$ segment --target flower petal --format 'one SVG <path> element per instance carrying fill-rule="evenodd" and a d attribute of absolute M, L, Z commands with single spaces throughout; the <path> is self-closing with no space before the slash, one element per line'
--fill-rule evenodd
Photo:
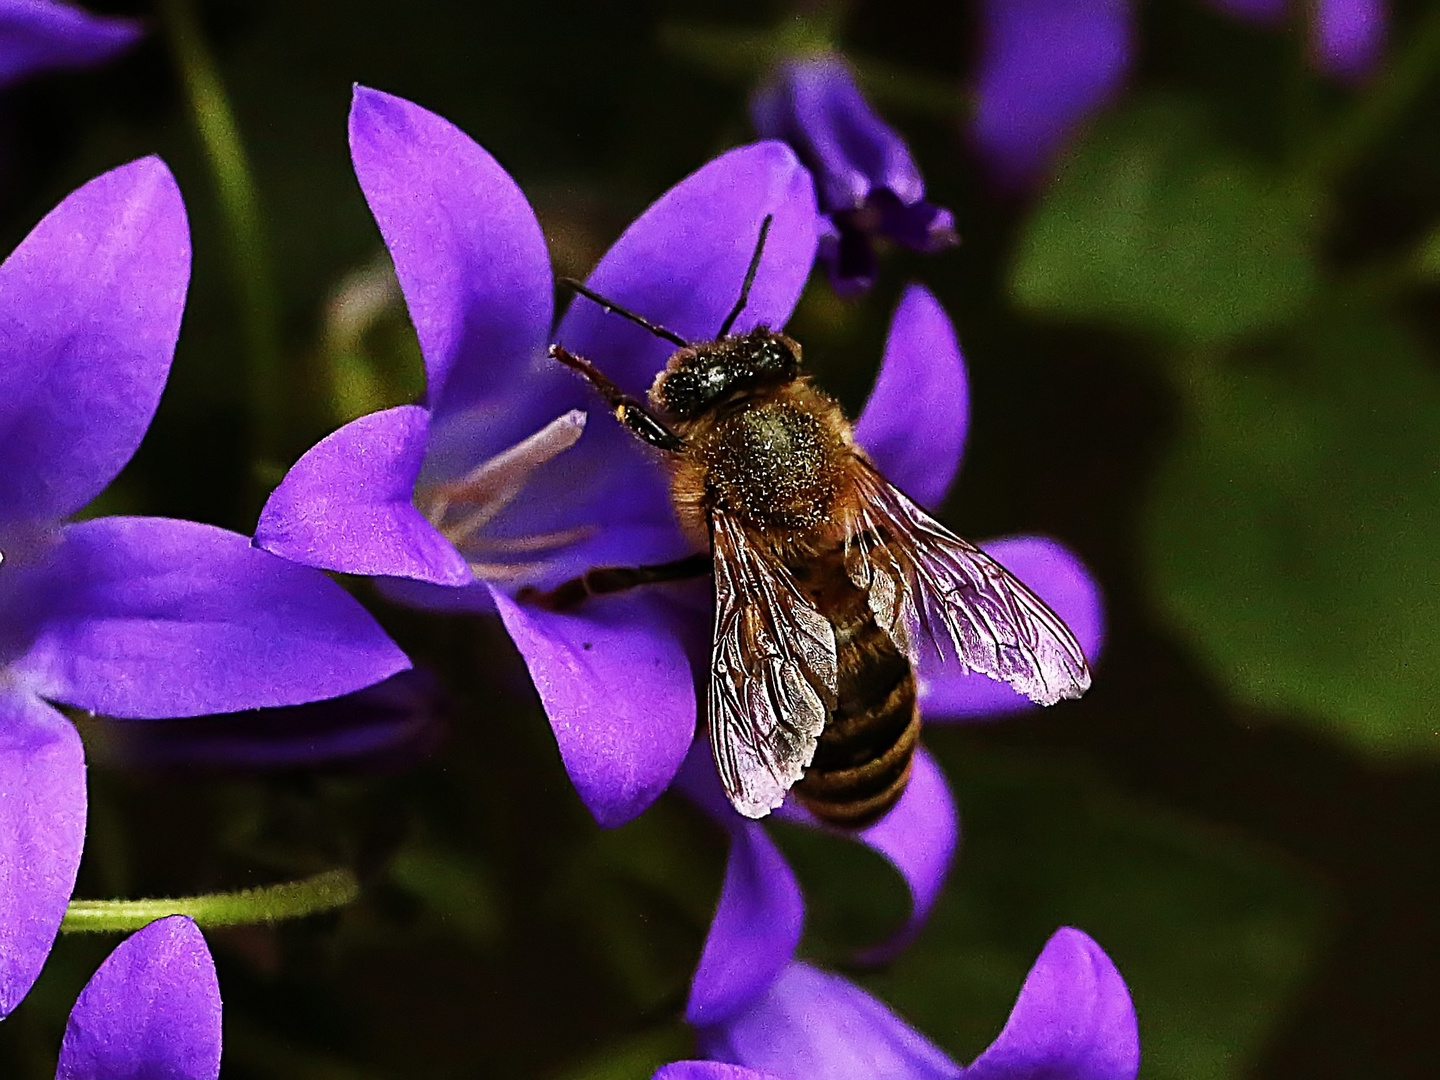
<path fill-rule="evenodd" d="M 133 44 L 144 32 L 136 20 L 95 16 L 70 5 L 49 0 L 7 0 L 0 8 L 0 86 L 8 85 L 43 70 L 80 67 L 103 62 L 119 54 Z"/>
<path fill-rule="evenodd" d="M 1371 73 L 1378 64 L 1383 54 L 1388 21 L 1388 5 L 1385 0 L 1319 0 L 1314 6 L 1311 30 L 1310 50 L 1317 66 L 1326 73 L 1346 81 L 1358 81 Z"/>
<path fill-rule="evenodd" d="M 77 190 L 46 216 L 0 267 L 0 522 L 56 520 L 77 510 L 98 494 L 130 459 L 149 424 L 166 381 L 179 330 L 190 269 L 190 249 L 185 210 L 172 175 L 159 158 L 149 157 L 106 173 Z"/>
<path fill-rule="evenodd" d="M 1093 666 L 1103 645 L 1104 619 L 1103 599 L 1097 584 L 1075 553 L 1055 541 L 1035 536 L 1020 536 L 986 542 L 980 546 L 1026 584 L 1065 621 Z M 925 719 L 930 722 L 992 718 L 1034 708 L 1033 703 L 1007 685 L 961 669 L 957 664 L 937 663 L 931 655 L 922 655 L 920 667 L 920 698 Z"/>
<path fill-rule="evenodd" d="M 222 1016 L 221 999 L 214 964 L 200 930 L 189 917 L 173 916 L 154 921 L 122 942 L 105 960 L 82 991 L 67 1021 L 56 1080 L 117 1080 L 143 1077 L 158 1080 L 215 1080 L 220 1069 Z"/>
<path fill-rule="evenodd" d="M 350 115 L 350 142 L 355 172 L 393 260 L 426 363 L 428 381 L 427 400 L 438 421 L 452 413 L 482 407 L 492 418 L 494 445 L 477 447 L 475 461 L 516 441 L 570 405 L 535 402 L 533 415 L 524 407 L 532 381 L 574 391 L 574 385 L 543 356 L 553 312 L 553 284 L 544 236 L 523 192 L 488 153 L 448 121 L 404 99 L 357 86 Z"/>
<path fill-rule="evenodd" d="M 733 328 L 740 333 L 759 325 L 782 326 L 794 308 L 814 262 L 819 224 L 811 178 L 790 149 L 779 142 L 763 142 L 728 151 L 679 183 L 648 208 L 615 243 L 587 280 L 591 289 L 693 341 L 712 340 L 737 299 L 764 215 L 775 215 L 747 306 Z M 578 446 L 555 469 L 569 484 L 577 512 L 596 523 L 653 524 L 673 521 L 667 484 L 651 450 L 640 446 L 608 413 L 593 393 L 586 393 L 583 404 L 595 414 Z M 583 298 L 573 300 L 557 331 L 556 340 L 590 360 L 626 391 L 643 395 L 675 347 Z"/>
<path fill-rule="evenodd" d="M 619 826 L 642 812 L 666 789 L 682 762 L 693 738 L 696 716 L 694 685 L 678 622 L 682 616 L 668 597 L 645 592 L 587 600 L 581 611 L 561 614 L 518 603 L 494 588 L 492 597 L 510 636 L 524 658 L 557 740 L 563 763 L 583 802 L 603 827 Z"/>
<path fill-rule="evenodd" d="M 893 958 L 915 938 L 923 927 L 949 873 L 959 837 L 958 812 L 942 771 L 924 746 L 917 748 L 908 785 L 899 802 L 879 821 L 859 831 L 831 830 L 870 846 L 900 873 L 912 898 L 911 913 L 903 925 L 887 940 L 855 957 L 858 963 L 881 964 Z M 811 828 L 829 829 L 796 800 L 790 798 L 776 813 L 781 819 Z"/>
<path fill-rule="evenodd" d="M 744 821 L 731 811 L 726 822 L 732 840 L 721 895 L 690 990 L 685 1019 L 695 1027 L 723 1022 L 760 999 L 794 955 L 803 931 L 804 905 L 796 876 L 763 826 L 756 822 Z"/>
<path fill-rule="evenodd" d="M 1077 929 L 1063 928 L 1052 935 L 1026 980 L 1002 1034 L 964 1071 L 965 1080 L 1013 1080 L 1041 1076 L 1058 1080 L 1133 1080 L 1139 1069 L 1139 1041 L 1135 1014 L 1125 983 L 1109 958 L 1092 939 Z"/>
<path fill-rule="evenodd" d="M 255 530 L 255 545 L 297 563 L 350 574 L 403 577 L 449 586 L 467 585 L 473 578 L 466 560 L 413 505 L 414 488 L 426 450 L 429 413 L 419 406 L 404 406 L 361 417 L 332 433 L 301 457 L 267 500 Z"/>
<path fill-rule="evenodd" d="M 1068 140 L 1074 129 L 1118 91 L 1129 71 L 1132 51 L 1132 18 L 1128 0 L 984 0 L 982 46 L 970 135 L 1000 182 L 1021 187 L 1038 180 Z"/>
<path fill-rule="evenodd" d="M 165 518 L 100 518 L 66 526 L 55 562 L 53 604 L 31 649 L 15 665 L 43 696 L 117 717 L 187 716 L 299 703 L 337 696 L 379 681 L 410 665 L 360 604 L 321 573 L 258 550 L 245 537 L 214 527 Z"/>
<path fill-rule="evenodd" d="M 877 381 L 855 427 L 855 436 L 888 480 L 926 508 L 941 504 L 960 464 L 969 423 L 968 379 L 964 362 L 951 321 L 931 293 L 922 286 L 912 285 L 905 291 L 893 317 Z"/>
<path fill-rule="evenodd" d="M 764 138 L 779 139 L 795 147 L 801 159 L 815 176 L 820 207 L 826 214 L 863 208 L 874 190 L 890 191 L 905 206 L 924 198 L 924 182 L 904 140 L 882 120 L 862 95 L 846 62 L 833 53 L 785 61 L 773 81 L 753 98 L 751 112 L 756 131 Z"/>
<path fill-rule="evenodd" d="M 777 1080 L 772 1075 L 741 1067 L 717 1062 L 705 1061 L 680 1061 L 663 1066 L 653 1075 L 652 1080 Z"/>
<path fill-rule="evenodd" d="M 775 216 L 746 308 L 733 330 L 741 334 L 758 325 L 781 328 L 793 310 L 811 270 L 816 251 L 818 219 L 810 175 L 787 146 L 778 142 L 764 142 L 736 148 L 705 165 L 653 203 L 615 243 L 586 281 L 591 289 L 693 341 L 711 341 L 736 301 L 765 215 Z M 557 340 L 594 362 L 625 390 L 636 393 L 644 392 L 676 347 L 582 298 L 572 303 L 557 331 Z"/>
<path fill-rule="evenodd" d="M 887 859 L 903 877 L 912 898 L 911 914 L 901 928 L 886 942 L 858 957 L 864 963 L 883 963 L 898 954 L 918 935 L 935 903 L 950 871 L 959 836 L 958 812 L 942 771 L 925 747 L 917 749 L 908 786 L 896 806 L 879 821 L 859 832 L 858 839 Z"/>
<path fill-rule="evenodd" d="M 86 802 L 84 753 L 78 733 L 66 719 L 45 703 L 13 686 L 0 691 L 0 869 L 0 1016 L 8 1015 L 29 991 L 49 954 L 74 886 L 85 834 Z"/>
<path fill-rule="evenodd" d="M 846 979 L 800 962 L 792 962 L 772 985 L 765 999 L 727 1023 L 700 1030 L 697 1039 L 705 1056 L 770 1073 L 784 1080 L 853 1080 L 881 1076 L 889 1080 L 955 1080 L 962 1072 L 940 1049 L 902 1021 L 883 1004 Z"/>

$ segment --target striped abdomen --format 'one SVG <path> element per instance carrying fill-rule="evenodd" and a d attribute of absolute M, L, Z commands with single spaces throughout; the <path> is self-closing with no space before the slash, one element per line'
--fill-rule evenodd
<path fill-rule="evenodd" d="M 839 559 L 791 569 L 835 629 L 838 662 L 837 703 L 819 739 L 813 761 L 793 790 L 802 803 L 820 819 L 844 827 L 862 827 L 879 818 L 894 805 L 906 787 L 920 728 L 914 674 L 909 660 L 876 623 L 863 593 L 849 582 Z"/>

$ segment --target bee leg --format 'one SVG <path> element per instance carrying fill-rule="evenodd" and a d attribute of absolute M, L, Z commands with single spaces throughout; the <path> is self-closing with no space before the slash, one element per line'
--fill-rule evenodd
<path fill-rule="evenodd" d="M 610 406 L 618 421 L 643 442 L 669 452 L 678 452 L 685 447 L 683 440 L 648 409 L 643 402 L 624 393 L 589 360 L 575 355 L 558 344 L 549 346 L 549 355 L 584 376 Z"/>
<path fill-rule="evenodd" d="M 516 599 L 554 611 L 570 610 L 578 606 L 589 596 L 616 593 L 643 585 L 684 580 L 705 575 L 712 571 L 712 559 L 710 553 L 702 553 L 665 563 L 630 567 L 616 566 L 594 568 L 549 590 L 541 590 L 527 586 L 519 591 Z"/>

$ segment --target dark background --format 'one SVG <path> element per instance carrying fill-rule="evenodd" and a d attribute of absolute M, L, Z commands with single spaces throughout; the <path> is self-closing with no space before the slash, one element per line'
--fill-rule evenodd
<path fill-rule="evenodd" d="M 964 245 L 937 258 L 893 254 L 870 298 L 842 305 L 817 276 L 792 327 L 823 383 L 855 408 L 872 380 L 890 310 L 907 280 L 926 282 L 955 318 L 972 376 L 974 418 L 966 464 L 943 517 L 967 537 L 1039 530 L 1065 540 L 1090 565 L 1106 594 L 1109 634 L 1092 692 L 1080 703 L 988 725 L 927 729 L 961 806 L 964 843 L 945 898 L 921 940 L 890 969 L 857 976 L 964 1062 L 998 1032 L 1031 960 L 1056 926 L 1079 925 L 1103 944 L 1131 985 L 1141 1023 L 1143 1077 L 1327 1078 L 1440 1076 L 1434 1029 L 1440 959 L 1435 682 L 1437 474 L 1440 258 L 1423 258 L 1440 212 L 1440 60 L 1414 59 L 1414 88 L 1336 86 L 1308 70 L 1298 27 L 1261 32 L 1186 1 L 1142 5 L 1133 85 L 1044 187 L 1025 197 L 993 190 L 960 134 L 978 43 L 971 4 L 856 2 L 840 37 L 865 72 L 886 64 L 914 81 L 870 84 L 880 108 L 910 141 L 936 202 L 954 210 Z M 724 843 L 684 805 L 667 800 L 623 830 L 599 831 L 574 797 L 520 661 L 495 623 L 401 612 L 357 587 L 410 653 L 440 676 L 446 738 L 427 759 L 253 776 L 122 767 L 113 729 L 89 720 L 92 808 L 78 896 L 174 895 L 241 887 L 347 864 L 368 886 L 353 908 L 287 926 L 210 932 L 226 1003 L 225 1077 L 339 1080 L 429 1077 L 639 1078 L 691 1048 L 678 1012 L 719 887 Z M 336 343 L 326 305 L 349 274 L 375 265 L 383 250 L 349 168 L 345 122 L 352 82 L 401 94 L 453 120 L 510 168 L 538 210 L 560 272 L 582 273 L 645 204 L 716 152 L 750 138 L 744 102 L 757 74 L 685 28 L 766 29 L 786 14 L 767 3 L 226 2 L 203 3 L 201 17 L 254 166 L 295 401 L 284 435 L 290 459 L 350 414 L 414 395 L 420 366 L 400 307 L 381 311 L 361 339 Z M 196 248 L 189 307 L 169 388 L 145 446 L 97 511 L 170 514 L 251 531 L 256 510 L 242 314 L 215 192 L 159 16 L 142 5 L 90 5 L 153 18 L 150 38 L 117 64 L 31 80 L 0 99 L 0 236 L 11 246 L 64 194 L 98 172 L 145 153 L 162 153 L 185 193 Z M 835 964 L 900 918 L 904 890 L 877 858 L 837 840 L 776 829 L 808 891 L 807 955 Z M 114 940 L 65 937 L 36 990 L 0 1032 L 0 1072 L 48 1077 L 69 1003 Z M 1433 6 L 1396 3 L 1390 54 L 1408 56 Z M 1129 160 L 1149 187 L 1131 214 L 1115 192 Z M 1389 95 L 1376 123 L 1358 126 L 1356 111 Z"/>

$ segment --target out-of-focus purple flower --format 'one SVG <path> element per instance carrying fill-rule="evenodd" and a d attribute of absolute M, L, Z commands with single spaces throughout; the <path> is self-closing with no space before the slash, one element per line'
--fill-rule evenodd
<path fill-rule="evenodd" d="M 188 227 L 178 189 L 163 162 L 149 157 L 103 175 L 72 194 L 50 213 L 0 266 L 0 868 L 0 1016 L 9 1012 L 27 992 L 49 950 L 74 884 L 85 823 L 84 761 L 77 732 L 50 701 L 125 718 L 183 716 L 298 703 L 342 694 L 386 678 L 409 663 L 357 602 L 324 575 L 251 548 L 246 538 L 211 526 L 160 518 L 65 520 L 99 494 L 129 460 L 150 422 L 166 380 L 180 325 L 190 266 Z"/>
<path fill-rule="evenodd" d="M 1133 18 L 1128 0 L 984 0 L 981 6 L 980 47 L 969 136 L 998 183 L 1022 189 L 1040 179 L 1080 125 L 1119 91 L 1128 73 L 1133 51 Z"/>
<path fill-rule="evenodd" d="M 656 1075 L 668 1080 L 748 1080 L 755 1076 L 789 1080 L 1023 1080 L 1134 1080 L 1139 1064 L 1138 1030 L 1129 992 L 1114 965 L 1096 943 L 1080 931 L 1064 927 L 1051 937 L 1031 970 L 1001 1034 L 967 1068 L 959 1065 L 880 1002 L 846 979 L 802 962 L 789 962 L 757 1000 L 722 1023 L 698 1029 L 700 1050 L 709 1058 L 755 1072 L 708 1072 L 697 1063 L 680 1063 Z"/>
<path fill-rule="evenodd" d="M 348 695 L 308 704 L 201 717 L 155 720 L 141 724 L 104 719 L 98 732 L 100 749 L 115 765 L 139 772 L 234 773 L 252 774 L 258 771 L 319 770 L 369 773 L 400 771 L 425 760 L 437 749 L 445 737 L 447 701 L 438 679 L 426 670 L 412 669 Z"/>
<path fill-rule="evenodd" d="M 843 295 L 856 295 L 874 284 L 878 268 L 874 243 L 881 238 L 920 252 L 935 252 L 958 242 L 951 213 L 928 203 L 919 170 L 902 138 L 876 114 L 860 92 L 849 66 L 838 55 L 821 54 L 784 61 L 771 79 L 751 99 L 752 120 L 759 135 L 787 142 L 814 176 L 819 207 L 826 219 L 819 250 L 835 290 Z"/>
<path fill-rule="evenodd" d="M 122 942 L 102 964 L 78 997 L 65 1028 L 56 1080 L 216 1080 L 220 1069 L 222 1028 L 221 999 L 214 964 L 203 937 L 193 921 L 183 916 L 171 916 L 151 923 Z"/>
<path fill-rule="evenodd" d="M 627 821 L 660 795 L 683 760 L 695 728 L 695 697 L 681 635 L 687 622 L 656 590 L 562 615 L 515 606 L 502 589 L 524 583 L 552 584 L 598 564 L 661 562 L 688 551 L 673 519 L 664 474 L 577 378 L 546 357 L 554 288 L 542 232 L 523 194 L 492 157 L 447 121 L 402 99 L 362 88 L 356 91 L 350 130 L 356 172 L 396 267 L 426 363 L 427 389 L 423 403 L 372 414 L 341 428 L 302 457 L 270 498 L 256 532 L 256 544 L 288 558 L 331 569 L 412 580 L 386 583 L 392 592 L 420 605 L 486 610 L 498 605 L 547 706 L 564 761 L 590 810 L 606 825 Z M 785 322 L 813 265 L 818 219 L 809 175 L 785 145 L 767 141 L 728 152 L 674 187 L 628 228 L 590 277 L 589 286 L 695 340 L 713 337 L 738 293 L 763 218 L 775 215 L 762 265 L 736 332 Z M 632 393 L 642 394 L 673 347 L 587 304 L 571 308 L 559 335 Z"/>
<path fill-rule="evenodd" d="M 1363 79 L 1373 71 L 1382 57 L 1388 24 L 1388 0 L 1319 0 L 1301 5 L 1290 0 L 1209 0 L 1212 7 L 1253 23 L 1274 26 L 1281 25 L 1293 10 L 1308 18 L 1308 49 L 1312 61 L 1319 70 L 1340 80 L 1352 82 Z"/>
<path fill-rule="evenodd" d="M 0 86 L 8 85 L 44 70 L 84 67 L 109 60 L 131 46 L 143 33 L 141 25 L 132 19 L 95 16 L 69 4 L 50 0 L 0 0 Z"/>

